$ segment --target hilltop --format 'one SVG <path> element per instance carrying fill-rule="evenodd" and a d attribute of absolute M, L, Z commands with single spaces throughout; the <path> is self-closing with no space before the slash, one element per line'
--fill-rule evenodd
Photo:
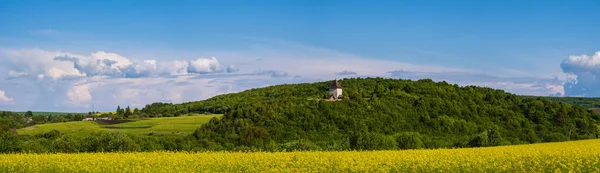
<path fill-rule="evenodd" d="M 444 82 L 435 82 L 429 79 L 415 81 L 398 79 L 368 78 L 353 78 L 338 81 L 344 88 L 342 101 L 330 102 L 321 99 L 329 98 L 329 88 L 331 81 L 311 83 L 289 84 L 253 89 L 238 93 L 222 95 L 203 101 L 175 104 L 155 103 L 147 106 L 140 111 L 148 114 L 174 116 L 191 112 L 225 113 L 221 120 L 212 120 L 194 132 L 194 137 L 208 145 L 223 146 L 227 148 L 242 147 L 268 148 L 275 146 L 288 146 L 324 149 L 374 149 L 419 148 L 474 147 L 586 139 L 598 137 L 598 121 L 600 117 L 584 107 L 552 101 L 542 97 L 523 97 L 500 90 L 483 87 L 469 86 L 462 87 Z"/>

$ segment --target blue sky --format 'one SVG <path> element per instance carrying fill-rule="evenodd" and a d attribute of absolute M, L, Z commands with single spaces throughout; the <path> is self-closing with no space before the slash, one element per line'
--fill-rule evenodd
<path fill-rule="evenodd" d="M 10 0 L 0 2 L 0 77 L 0 109 L 16 110 L 85 111 L 93 104 L 101 110 L 111 110 L 118 105 L 142 106 L 155 101 L 181 102 L 203 99 L 219 94 L 275 84 L 329 80 L 339 73 L 339 77 L 374 76 L 443 80 L 464 85 L 477 85 L 503 89 L 517 94 L 542 95 L 599 96 L 596 73 L 600 59 L 598 44 L 600 25 L 597 21 L 599 3 L 594 1 L 338 1 L 69 1 L 47 1 Z M 104 63 L 105 59 L 115 63 Z"/>

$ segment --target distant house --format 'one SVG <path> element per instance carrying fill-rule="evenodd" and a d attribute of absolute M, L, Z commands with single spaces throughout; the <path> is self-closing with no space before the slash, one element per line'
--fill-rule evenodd
<path fill-rule="evenodd" d="M 94 120 L 93 117 L 85 117 L 87 118 L 83 118 L 82 121 L 93 121 Z"/>
<path fill-rule="evenodd" d="M 339 83 L 337 79 L 335 79 L 332 84 L 330 88 L 330 99 L 334 100 L 338 100 L 341 96 L 342 98 L 342 87 Z"/>

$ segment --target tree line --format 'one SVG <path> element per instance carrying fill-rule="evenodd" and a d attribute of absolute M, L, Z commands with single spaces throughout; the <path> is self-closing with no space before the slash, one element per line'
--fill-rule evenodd
<path fill-rule="evenodd" d="M 7 111 L 2 111 L 0 114 L 0 126 L 1 132 L 8 132 L 17 129 L 35 125 L 39 124 L 54 123 L 66 122 L 73 121 L 80 121 L 84 118 L 84 114 L 71 114 L 49 115 L 42 114 L 38 115 L 34 115 L 30 110 L 24 113 L 19 113 Z"/>

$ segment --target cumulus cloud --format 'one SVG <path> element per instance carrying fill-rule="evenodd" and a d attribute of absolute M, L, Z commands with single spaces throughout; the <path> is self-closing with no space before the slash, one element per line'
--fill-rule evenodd
<path fill-rule="evenodd" d="M 215 57 L 209 58 L 211 59 L 202 58 L 195 60 L 193 60 L 189 62 L 188 73 L 196 73 L 201 74 L 214 73 L 223 72 L 224 68 L 223 67 L 217 60 Z"/>
<path fill-rule="evenodd" d="M 238 67 L 233 65 L 229 65 L 227 68 L 227 72 L 230 73 L 239 71 L 239 68 Z"/>
<path fill-rule="evenodd" d="M 570 56 L 562 62 L 560 66 L 562 70 L 567 76 L 567 80 L 564 85 L 565 95 L 572 96 L 600 96 L 600 51 L 590 56 L 586 55 L 574 55 Z"/>
<path fill-rule="evenodd" d="M 128 66 L 126 70 L 125 71 L 125 77 L 130 78 L 134 78 L 145 77 L 153 75 L 156 71 L 157 67 L 157 62 L 154 60 L 145 60 L 143 61 L 138 63 L 134 63 L 133 65 Z"/>
<path fill-rule="evenodd" d="M 85 105 L 92 100 L 92 97 L 89 90 L 89 85 L 75 85 L 70 87 L 67 91 L 67 96 L 69 100 L 66 100 L 67 104 L 78 106 L 79 105 Z"/>
<path fill-rule="evenodd" d="M 119 78 L 138 78 L 154 76 L 166 76 L 191 74 L 232 73 L 238 71 L 238 67 L 232 65 L 226 66 L 222 65 L 215 57 L 207 58 L 200 58 L 193 60 L 178 60 L 167 62 L 161 62 L 154 60 L 133 61 L 118 54 L 101 51 L 96 52 L 86 56 L 70 53 L 66 53 L 58 51 L 53 52 L 37 49 L 13 49 L 9 50 L 0 50 L 1 55 L 8 58 L 7 64 L 12 68 L 8 72 L 8 78 L 15 78 L 28 76 L 40 79 L 50 78 L 54 79 L 74 77 L 88 77 L 103 76 Z"/>
<path fill-rule="evenodd" d="M 174 76 L 179 75 L 184 75 L 188 74 L 188 70 L 187 70 L 189 66 L 189 61 L 177 60 L 175 61 L 161 63 L 157 65 L 157 72 L 159 75 L 166 76 L 170 75 Z"/>
<path fill-rule="evenodd" d="M 53 58 L 55 61 L 72 62 L 75 68 L 82 73 L 89 77 L 94 76 L 104 76 L 123 77 L 125 71 L 132 63 L 127 59 L 119 55 L 113 53 L 97 52 L 88 57 L 70 57 L 66 55 Z"/>
<path fill-rule="evenodd" d="M 67 54 L 59 51 L 52 52 L 39 49 L 1 49 L 0 54 L 1 60 L 3 65 L 7 65 L 11 68 L 12 74 L 9 70 L 9 76 L 14 77 L 20 77 L 29 76 L 35 78 L 47 78 L 45 77 L 56 79 L 66 76 L 81 76 L 81 74 L 78 70 L 74 68 L 72 63 L 54 60 L 55 57 Z"/>
<path fill-rule="evenodd" d="M 6 95 L 5 91 L 0 90 L 0 101 L 7 103 L 9 103 L 13 101 L 13 98 L 6 96 Z"/>

